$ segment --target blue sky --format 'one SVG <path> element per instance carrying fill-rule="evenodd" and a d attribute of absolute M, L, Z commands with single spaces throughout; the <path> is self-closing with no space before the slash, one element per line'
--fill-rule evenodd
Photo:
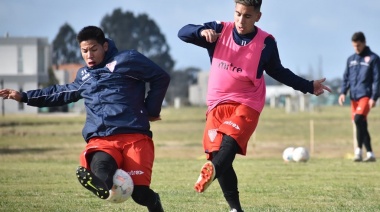
<path fill-rule="evenodd" d="M 264 0 L 262 7 L 262 18 L 256 25 L 270 33 L 276 38 L 283 65 L 298 74 L 307 74 L 310 70 L 314 70 L 313 79 L 318 77 L 318 67 L 320 66 L 324 77 L 329 79 L 341 77 L 347 57 L 354 53 L 351 44 L 351 35 L 357 31 L 363 31 L 367 38 L 367 43 L 374 52 L 380 54 L 380 30 L 378 22 L 380 18 L 380 1 L 372 0 L 321 0 L 317 1 L 297 0 Z M 156 22 L 165 36 L 171 49 L 170 53 L 176 62 L 176 68 L 185 68 L 189 66 L 199 67 L 205 71 L 209 70 L 209 60 L 205 50 L 178 40 L 177 33 L 182 26 L 190 23 L 197 24 L 215 20 L 224 21 L 232 21 L 234 12 L 234 0 L 198 0 L 186 1 L 164 0 L 109 0 L 105 1 L 95 0 L 91 1 L 77 0 L 54 1 L 40 0 L 0 0 L 0 36 L 8 33 L 12 36 L 30 36 L 47 37 L 50 42 L 54 39 L 60 27 L 65 23 L 69 23 L 77 33 L 85 25 L 99 25 L 102 18 L 117 8 L 134 12 L 136 14 L 145 13 Z"/>

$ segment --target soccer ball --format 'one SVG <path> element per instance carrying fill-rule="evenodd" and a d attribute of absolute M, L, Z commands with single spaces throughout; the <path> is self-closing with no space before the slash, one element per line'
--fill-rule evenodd
<path fill-rule="evenodd" d="M 134 184 L 132 179 L 128 173 L 120 169 L 117 169 L 113 177 L 113 185 L 111 189 L 110 190 L 110 194 L 107 200 L 113 203 L 121 203 L 129 199 L 132 194 L 134 188 Z"/>
<path fill-rule="evenodd" d="M 286 148 L 283 152 L 283 156 L 282 154 L 283 159 L 285 162 L 289 162 L 293 160 L 293 152 L 295 148 L 293 147 L 290 147 Z"/>
<path fill-rule="evenodd" d="M 297 162 L 307 162 L 309 160 L 309 156 L 310 157 L 307 149 L 303 147 L 296 147 L 298 148 L 294 149 L 293 154 L 293 160 Z"/>

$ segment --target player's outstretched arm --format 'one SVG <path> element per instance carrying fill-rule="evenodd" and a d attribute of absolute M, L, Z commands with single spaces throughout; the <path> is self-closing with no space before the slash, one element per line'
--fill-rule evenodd
<path fill-rule="evenodd" d="M 325 78 L 321 78 L 323 79 L 316 80 L 313 82 L 314 90 L 314 95 L 318 96 L 324 93 L 325 90 L 331 93 L 332 92 L 330 88 L 324 85 L 323 82 L 327 79 Z"/>
<path fill-rule="evenodd" d="M 16 101 L 21 102 L 22 96 L 23 95 L 19 92 L 15 90 L 11 89 L 1 89 L 0 92 L 0 97 L 2 97 L 4 99 L 12 99 Z"/>

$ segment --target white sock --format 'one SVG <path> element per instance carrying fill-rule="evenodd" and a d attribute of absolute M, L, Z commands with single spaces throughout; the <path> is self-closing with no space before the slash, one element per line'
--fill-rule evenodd
<path fill-rule="evenodd" d="M 367 152 L 367 157 L 375 157 L 373 152 Z"/>
<path fill-rule="evenodd" d="M 356 147 L 355 150 L 355 155 L 362 155 L 362 150 L 358 147 Z"/>

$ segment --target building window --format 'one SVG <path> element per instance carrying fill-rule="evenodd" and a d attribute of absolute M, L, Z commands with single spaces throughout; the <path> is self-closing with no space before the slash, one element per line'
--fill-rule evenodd
<path fill-rule="evenodd" d="M 38 73 L 46 73 L 45 66 L 45 51 L 44 47 L 38 47 Z"/>
<path fill-rule="evenodd" d="M 19 102 L 18 105 L 18 109 L 20 110 L 24 110 L 24 103 L 23 102 Z M 22 87 L 21 89 L 20 87 L 19 92 L 22 93 L 23 91 Z"/>
<path fill-rule="evenodd" d="M 22 47 L 20 46 L 18 46 L 17 51 L 17 73 L 23 73 L 23 56 Z"/>

